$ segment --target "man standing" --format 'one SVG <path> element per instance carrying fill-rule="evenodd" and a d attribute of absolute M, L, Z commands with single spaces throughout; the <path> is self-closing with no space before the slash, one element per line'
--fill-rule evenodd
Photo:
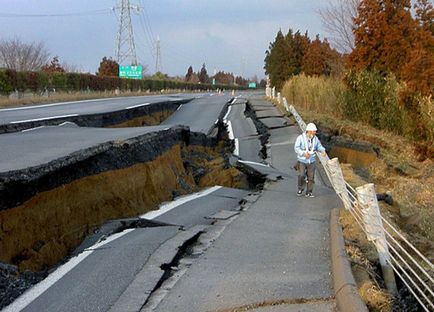
<path fill-rule="evenodd" d="M 325 149 L 319 140 L 316 136 L 317 128 L 315 124 L 309 123 L 306 127 L 306 132 L 298 136 L 295 143 L 294 149 L 297 155 L 298 163 L 299 176 L 298 177 L 298 190 L 297 195 L 301 196 L 304 190 L 306 183 L 306 175 L 307 177 L 307 184 L 306 197 L 315 197 L 312 193 L 313 189 L 315 170 L 316 152 L 321 152 L 319 153 L 325 154 Z"/>

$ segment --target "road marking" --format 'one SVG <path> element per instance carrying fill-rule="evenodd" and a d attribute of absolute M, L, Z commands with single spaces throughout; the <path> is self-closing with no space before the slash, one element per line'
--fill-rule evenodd
<path fill-rule="evenodd" d="M 269 169 L 270 165 L 269 164 L 265 164 L 251 161 L 242 160 L 238 160 L 238 162 L 249 164 L 252 164 L 261 166 L 268 167 Z"/>
<path fill-rule="evenodd" d="M 29 128 L 31 129 L 27 129 L 20 131 L 24 133 L 25 132 L 33 131 L 39 129 L 47 127 L 45 126 L 38 126 L 40 127 Z"/>
<path fill-rule="evenodd" d="M 228 106 L 228 110 L 224 117 L 223 118 L 224 121 L 226 121 L 231 111 L 231 106 Z"/>
<path fill-rule="evenodd" d="M 234 135 L 232 127 L 231 121 L 227 121 L 228 131 L 229 131 L 228 136 L 229 134 L 229 139 L 234 140 L 235 136 L 234 138 Z"/>
<path fill-rule="evenodd" d="M 139 104 L 127 107 L 126 108 L 126 109 L 130 109 L 137 108 L 143 106 L 149 105 L 152 103 L 142 103 L 144 104 Z"/>
<path fill-rule="evenodd" d="M 183 105 L 182 103 L 177 109 L 177 112 Z"/>
<path fill-rule="evenodd" d="M 49 120 L 61 118 L 74 117 L 78 116 L 78 114 L 71 114 L 67 115 L 62 115 L 49 117 L 45 117 L 33 119 L 26 120 L 14 121 L 10 122 L 10 124 L 15 124 L 20 123 L 31 122 L 38 121 Z"/>
<path fill-rule="evenodd" d="M 104 101 L 112 100 L 118 98 L 106 98 L 108 99 L 104 99 L 84 100 L 80 101 L 62 102 L 50 104 L 37 105 L 33 106 L 23 107 L 12 108 L 4 109 L 0 109 L 0 113 L 6 111 L 12 111 L 19 110 L 32 109 L 48 107 L 58 106 L 70 104 L 81 103 L 87 102 Z"/>
<path fill-rule="evenodd" d="M 239 156 L 239 142 L 238 138 L 236 138 L 234 139 L 235 143 L 235 146 L 233 154 L 237 156 Z"/>
<path fill-rule="evenodd" d="M 199 198 L 210 194 L 222 188 L 222 186 L 215 186 L 205 190 L 189 195 L 181 197 L 177 199 L 176 200 L 160 206 L 159 210 L 151 211 L 147 213 L 140 216 L 140 218 L 147 219 L 153 219 L 179 206 L 188 202 Z"/>
<path fill-rule="evenodd" d="M 129 233 L 135 229 L 128 229 L 124 231 L 110 236 L 105 240 L 98 243 L 87 249 L 78 255 L 72 258 L 66 263 L 59 267 L 46 278 L 25 292 L 17 299 L 13 303 L 2 310 L 2 312 L 17 312 L 22 310 L 48 289 L 82 261 L 94 252 L 94 250 L 119 238 Z"/>

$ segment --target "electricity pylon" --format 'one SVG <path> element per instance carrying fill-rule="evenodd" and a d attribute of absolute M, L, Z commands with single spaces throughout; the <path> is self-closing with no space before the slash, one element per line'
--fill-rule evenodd
<path fill-rule="evenodd" d="M 131 19 L 131 9 L 135 9 L 130 4 L 130 0 L 121 0 L 118 7 L 119 11 L 119 16 L 118 21 L 119 25 L 117 37 L 116 42 L 116 59 L 119 65 L 128 60 L 130 65 L 138 65 L 136 54 L 135 45 L 132 26 Z"/>

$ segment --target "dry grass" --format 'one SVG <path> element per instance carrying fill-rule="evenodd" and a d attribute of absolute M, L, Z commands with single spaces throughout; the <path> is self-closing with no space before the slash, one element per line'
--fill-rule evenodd
<path fill-rule="evenodd" d="M 392 307 L 393 303 L 391 295 L 385 290 L 380 287 L 381 278 L 376 271 L 375 268 L 378 261 L 376 250 L 372 243 L 368 242 L 364 234 L 358 225 L 354 223 L 353 219 L 349 212 L 342 210 L 340 212 L 340 223 L 342 224 L 344 235 L 346 242 L 346 250 L 350 260 L 352 269 L 357 285 L 360 296 L 367 306 L 369 311 L 388 312 L 393 310 Z"/>

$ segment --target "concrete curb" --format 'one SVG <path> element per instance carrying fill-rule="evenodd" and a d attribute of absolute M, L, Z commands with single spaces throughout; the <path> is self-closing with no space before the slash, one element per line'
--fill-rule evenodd
<path fill-rule="evenodd" d="M 359 296 L 357 287 L 352 273 L 350 264 L 345 250 L 345 246 L 342 229 L 339 220 L 339 209 L 335 208 L 330 213 L 330 228 L 331 250 L 333 281 L 337 306 L 340 312 L 369 312 L 365 304 Z"/>

